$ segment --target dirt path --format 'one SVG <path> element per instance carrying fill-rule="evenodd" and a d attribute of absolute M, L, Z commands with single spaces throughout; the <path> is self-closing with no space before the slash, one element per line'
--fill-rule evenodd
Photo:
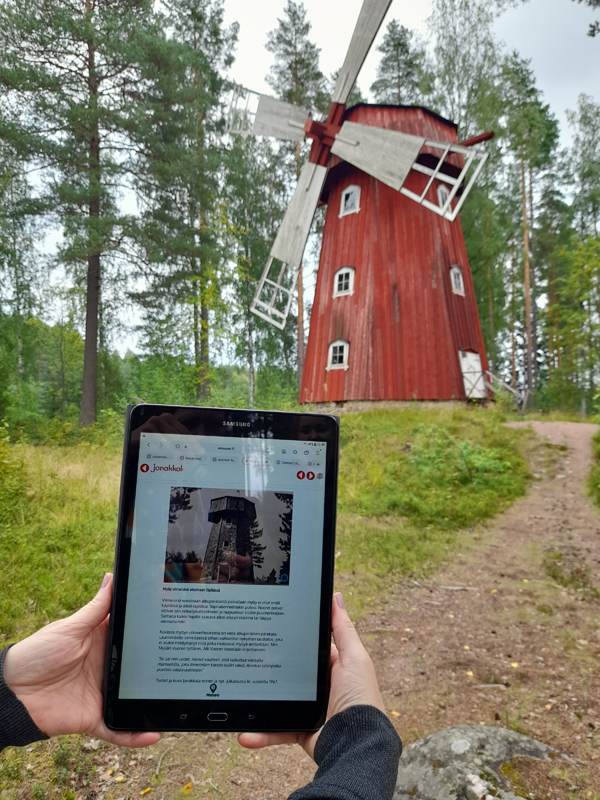
<path fill-rule="evenodd" d="M 374 660 L 390 716 L 405 742 L 456 724 L 501 725 L 519 730 L 567 752 L 575 759 L 570 765 L 522 766 L 525 784 L 535 785 L 534 800 L 600 800 L 600 729 L 600 615 L 600 516 L 584 494 L 591 458 L 590 440 L 597 427 L 585 424 L 532 422 L 535 432 L 564 449 L 535 447 L 531 469 L 537 480 L 528 494 L 501 517 L 475 530 L 452 562 L 423 584 L 407 581 L 391 592 L 383 611 L 362 619 L 357 626 Z M 189 794 L 191 799 L 212 796 L 240 800 L 283 798 L 311 779 L 315 766 L 297 747 L 283 746 L 258 753 L 243 751 L 229 734 L 167 736 L 159 745 L 140 754 L 88 741 L 88 759 L 60 780 L 71 785 L 74 800 L 127 800 L 151 788 L 146 800 L 168 800 Z M 19 797 L 31 797 L 31 784 L 39 781 L 36 755 L 49 745 L 38 745 L 30 752 L 32 781 Z M 74 755 L 68 764 L 79 763 Z M 61 763 L 54 750 L 54 763 Z"/>
<path fill-rule="evenodd" d="M 573 768 L 553 777 L 551 794 L 536 794 L 537 798 L 595 797 L 593 790 L 600 791 L 600 628 L 599 609 L 600 517 L 584 493 L 591 462 L 591 439 L 597 426 L 583 424 L 533 422 L 533 429 L 552 443 L 568 448 L 545 466 L 542 447 L 531 469 L 540 481 L 504 515 L 476 531 L 475 542 L 422 588 L 412 584 L 385 614 L 363 620 L 358 626 L 376 664 L 386 703 L 405 742 L 456 724 L 504 725 L 565 750 L 577 760 Z"/>
<path fill-rule="evenodd" d="M 399 593 L 394 592 L 385 611 L 360 620 L 358 629 L 374 660 L 388 711 L 405 743 L 438 730 L 458 724 L 500 725 L 518 730 L 566 751 L 575 759 L 571 767 L 543 768 L 541 774 L 525 774 L 538 768 L 522 765 L 526 783 L 537 785 L 536 799 L 600 798 L 600 601 L 600 516 L 584 493 L 591 464 L 591 438 L 598 429 L 592 424 L 532 422 L 535 432 L 563 449 L 539 447 L 534 450 L 530 467 L 537 479 L 527 495 L 502 516 L 480 527 L 447 567 L 419 586 L 407 581 Z M 277 752 L 261 754 L 262 766 L 251 777 L 245 771 L 245 790 L 235 796 L 241 798 L 271 796 L 281 798 L 312 775 L 311 766 L 302 755 L 283 747 Z"/>

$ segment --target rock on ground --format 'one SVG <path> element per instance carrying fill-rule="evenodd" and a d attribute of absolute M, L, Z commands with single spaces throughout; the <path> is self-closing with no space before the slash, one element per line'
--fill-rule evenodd
<path fill-rule="evenodd" d="M 557 753 L 554 749 L 531 738 L 507 729 L 481 726 L 477 727 L 461 725 L 443 730 L 411 744 L 406 748 L 401 758 L 394 800 L 480 800 L 491 800 L 496 797 L 505 800 L 519 800 L 501 770 L 502 766 L 518 756 L 527 756 L 534 759 L 549 760 L 549 753 Z"/>

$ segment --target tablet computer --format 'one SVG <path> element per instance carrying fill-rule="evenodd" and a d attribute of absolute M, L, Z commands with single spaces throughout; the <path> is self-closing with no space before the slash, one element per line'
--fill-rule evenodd
<path fill-rule="evenodd" d="M 122 474 L 113 599 L 108 636 L 105 681 L 105 722 L 112 730 L 251 731 L 305 731 L 318 729 L 325 720 L 328 692 L 339 435 L 339 421 L 330 415 L 141 404 L 128 408 Z"/>

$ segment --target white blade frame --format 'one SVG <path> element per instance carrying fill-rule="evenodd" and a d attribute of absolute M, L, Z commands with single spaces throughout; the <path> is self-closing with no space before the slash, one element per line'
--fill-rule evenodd
<path fill-rule="evenodd" d="M 252 134 L 252 130 L 260 97 L 260 94 L 238 84 L 234 84 L 226 121 L 226 133 L 233 135 L 239 135 L 245 137 Z"/>
<path fill-rule="evenodd" d="M 305 138 L 304 126 L 308 117 L 308 113 L 304 108 L 275 99 L 265 95 L 260 95 L 256 114 L 254 120 L 252 131 L 253 135 L 271 136 L 279 139 L 300 142 Z"/>
<path fill-rule="evenodd" d="M 353 88 L 359 73 L 391 4 L 392 0 L 364 0 L 353 34 L 346 57 L 335 85 L 332 102 L 345 104 Z"/>
<path fill-rule="evenodd" d="M 488 153 L 482 149 L 474 147 L 468 148 L 460 145 L 426 140 L 423 146 L 441 150 L 443 154 L 434 169 L 415 162 L 412 169 L 428 176 L 429 180 L 420 195 L 402 187 L 399 192 L 437 214 L 452 222 L 456 219 L 472 187 L 480 173 L 488 157 Z M 426 195 L 435 179 L 448 184 L 452 187 L 444 205 L 440 206 L 426 199 Z M 448 175 L 441 171 L 445 159 L 449 153 L 458 153 L 464 157 L 464 167 L 457 178 Z M 475 161 L 477 161 L 472 174 L 460 198 L 453 209 L 452 203 L 458 191 L 463 184 L 471 167 Z"/>
<path fill-rule="evenodd" d="M 327 174 L 326 167 L 307 162 L 302 169 L 295 191 L 284 217 L 271 251 L 267 264 L 262 274 L 250 308 L 253 313 L 277 327 L 283 329 L 289 314 L 306 243 Z"/>

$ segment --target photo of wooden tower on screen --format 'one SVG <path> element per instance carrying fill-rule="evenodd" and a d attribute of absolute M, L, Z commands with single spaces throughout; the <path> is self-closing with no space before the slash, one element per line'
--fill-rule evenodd
<path fill-rule="evenodd" d="M 171 487 L 165 560 L 164 583 L 214 583 L 288 586 L 290 582 L 293 493 L 263 491 L 252 494 L 239 490 L 192 487 Z"/>
<path fill-rule="evenodd" d="M 488 365 L 459 213 L 488 156 L 481 144 L 494 136 L 487 132 L 459 144 L 456 125 L 424 107 L 360 104 L 348 109 L 345 105 L 392 0 L 365 0 L 334 90 L 332 107 L 325 121 L 311 120 L 304 109 L 237 86 L 233 94 L 227 127 L 232 134 L 269 136 L 297 142 L 312 138 L 312 146 L 266 264 L 252 304 L 253 313 L 283 329 L 290 311 L 314 214 L 319 204 L 327 207 L 299 401 L 322 405 L 370 401 L 484 401 L 493 395 L 487 377 Z"/>

